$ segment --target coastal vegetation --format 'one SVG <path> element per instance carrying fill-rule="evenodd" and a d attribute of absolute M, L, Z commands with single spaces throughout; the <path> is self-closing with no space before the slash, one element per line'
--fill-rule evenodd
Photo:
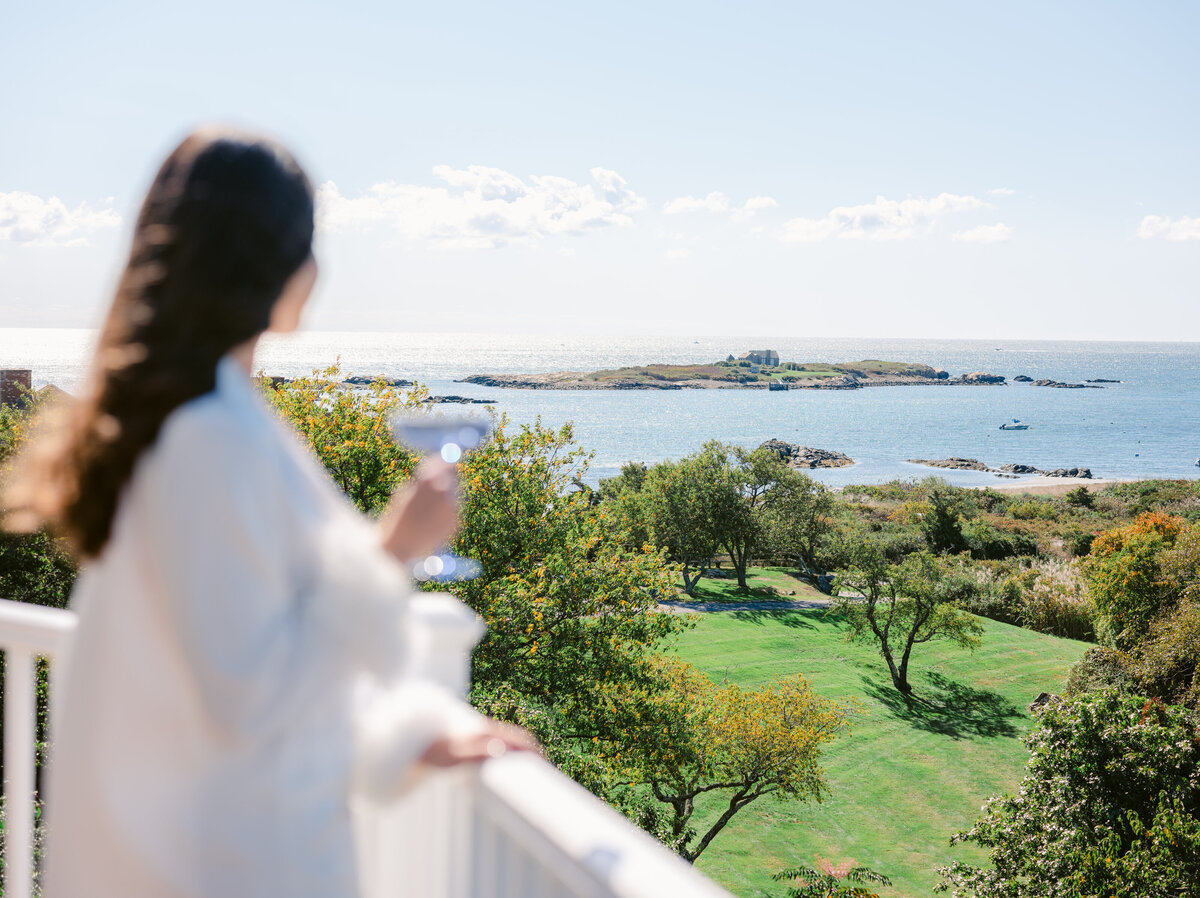
<path fill-rule="evenodd" d="M 1200 699 L 1200 488 L 1193 482 L 1157 481 L 1076 488 L 1058 497 L 955 488 L 936 478 L 826 490 L 773 443 L 754 448 L 711 442 L 679 462 L 628 463 L 617 477 L 587 486 L 588 455 L 569 426 L 513 425 L 499 417 L 492 439 L 461 460 L 462 526 L 453 549 L 482 563 L 481 578 L 448 586 L 489 625 L 474 657 L 471 700 L 482 711 L 531 728 L 559 768 L 740 895 L 851 888 L 840 876 L 858 868 L 893 881 L 869 880 L 879 895 L 928 894 L 938 882 L 958 896 L 1102 894 L 1104 866 L 1119 870 L 1132 883 L 1192 883 L 1200 854 L 1200 794 L 1196 722 Z M 299 433 L 349 499 L 367 514 L 378 514 L 417 461 L 390 437 L 389 416 L 427 407 L 425 391 L 379 381 L 346 390 L 340 370 L 331 369 L 289 382 L 261 381 L 265 397 Z M 74 564 L 51 534 L 4 535 L 0 584 L 6 598 L 62 606 L 74 576 Z M 6 465 L 29 433 L 31 408 L 0 407 L 0 465 Z M 1138 787 L 1126 793 L 1105 779 L 1115 744 Z M 1030 885 L 1043 855 L 1075 892 Z M 1090 774 L 1064 784 L 1057 757 Z M 695 615 L 677 613 L 714 605 L 726 610 Z M 1055 836 L 1048 821 L 1070 823 Z"/>

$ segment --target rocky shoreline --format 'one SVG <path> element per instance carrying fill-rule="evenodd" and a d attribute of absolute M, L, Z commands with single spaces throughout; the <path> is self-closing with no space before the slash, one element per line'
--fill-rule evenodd
<path fill-rule="evenodd" d="M 1076 467 L 1045 470 L 1024 464 L 1004 464 L 995 469 L 979 460 L 971 458 L 952 457 L 945 459 L 934 460 L 918 459 L 907 459 L 909 463 L 944 469 L 977 471 L 997 474 L 1001 476 L 1014 477 L 1022 475 L 1038 475 L 1059 478 L 1094 479 L 1090 469 Z"/>

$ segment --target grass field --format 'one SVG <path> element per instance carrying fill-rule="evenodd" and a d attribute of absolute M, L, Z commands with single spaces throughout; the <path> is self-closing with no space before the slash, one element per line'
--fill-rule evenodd
<path fill-rule="evenodd" d="M 697 866 L 742 898 L 785 895 L 783 884 L 770 881 L 770 873 L 798 863 L 812 864 L 815 853 L 838 862 L 849 858 L 891 876 L 895 886 L 879 890 L 884 896 L 927 896 L 938 880 L 933 868 L 956 859 L 983 860 L 973 849 L 949 846 L 949 835 L 972 825 L 985 798 L 1016 785 L 1028 756 L 1021 739 L 1033 722 L 1026 706 L 1042 691 L 1060 691 L 1068 669 L 1088 646 L 985 620 L 983 645 L 974 654 L 937 642 L 916 647 L 909 676 L 919 700 L 910 711 L 891 686 L 883 660 L 869 646 L 845 644 L 840 626 L 820 610 L 783 612 L 728 611 L 706 614 L 680 639 L 679 654 L 715 678 L 753 686 L 779 676 L 802 672 L 819 692 L 831 698 L 856 697 L 869 712 L 827 752 L 825 762 L 830 790 L 824 804 L 804 804 L 764 798 L 742 811 L 701 857 Z"/>
<path fill-rule="evenodd" d="M 772 600 L 817 600 L 828 601 L 830 597 L 820 592 L 810 584 L 794 576 L 785 569 L 778 567 L 748 567 L 747 572 L 747 589 L 739 587 L 732 569 L 727 567 L 723 570 L 727 576 L 722 578 L 704 577 L 699 582 L 692 600 L 710 602 L 742 602 Z M 682 581 L 678 600 L 686 601 L 690 598 L 682 593 Z"/>

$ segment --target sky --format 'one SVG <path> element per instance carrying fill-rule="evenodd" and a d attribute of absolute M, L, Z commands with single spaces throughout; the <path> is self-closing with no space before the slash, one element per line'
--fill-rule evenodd
<path fill-rule="evenodd" d="M 686 2 L 288 3 L 217 0 L 205 3 L 6 3 L 0 22 L 0 326 L 95 326 L 122 266 L 139 203 L 161 159 L 193 126 L 223 121 L 269 132 L 294 149 L 317 186 L 319 285 L 306 319 L 309 329 L 429 332 L 1200 340 L 1200 5 L 1180 2 Z"/>

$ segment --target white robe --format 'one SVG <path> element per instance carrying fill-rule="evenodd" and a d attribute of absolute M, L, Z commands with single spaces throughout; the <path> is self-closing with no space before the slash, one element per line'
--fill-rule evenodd
<path fill-rule="evenodd" d="M 84 566 L 71 599 L 80 621 L 68 663 L 55 681 L 53 755 L 48 786 L 46 898 L 337 898 L 358 894 L 348 799 L 357 785 L 378 792 L 396 787 L 437 734 L 462 721 L 461 705 L 430 687 L 408 687 L 406 700 L 386 703 L 394 712 L 385 749 L 363 753 L 355 736 L 364 681 L 395 682 L 403 662 L 407 578 L 382 547 L 374 526 L 348 503 L 231 359 L 223 359 L 214 390 L 171 413 L 153 446 L 140 459 L 119 504 L 110 540 L 100 557 Z"/>

